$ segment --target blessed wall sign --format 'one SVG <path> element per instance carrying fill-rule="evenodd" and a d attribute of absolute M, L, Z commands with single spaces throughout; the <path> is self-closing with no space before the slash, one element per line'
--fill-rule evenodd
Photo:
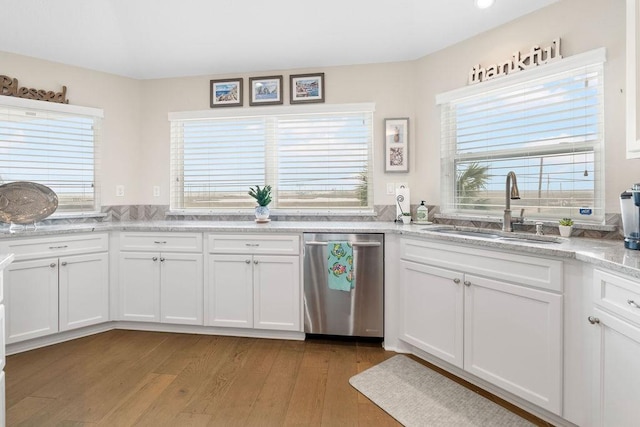
<path fill-rule="evenodd" d="M 2 75 L 0 75 L 0 95 L 11 96 L 29 99 L 68 104 L 68 99 L 66 99 L 66 86 L 62 86 L 62 92 L 56 92 L 24 87 L 20 87 L 17 79 Z"/>
<path fill-rule="evenodd" d="M 532 46 L 529 52 L 524 53 L 518 52 L 514 53 L 511 59 L 501 63 L 490 65 L 482 68 L 479 64 L 472 67 L 469 73 L 468 84 L 474 84 L 508 74 L 511 74 L 516 72 L 561 59 L 561 42 L 560 38 L 555 38 L 549 46 L 542 48 L 537 45 Z"/>

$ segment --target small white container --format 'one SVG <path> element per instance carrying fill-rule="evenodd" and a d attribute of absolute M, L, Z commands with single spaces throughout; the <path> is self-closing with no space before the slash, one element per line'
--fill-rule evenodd
<path fill-rule="evenodd" d="M 408 216 L 402 215 L 402 218 L 403 224 L 407 225 L 411 223 L 411 216 Z"/>

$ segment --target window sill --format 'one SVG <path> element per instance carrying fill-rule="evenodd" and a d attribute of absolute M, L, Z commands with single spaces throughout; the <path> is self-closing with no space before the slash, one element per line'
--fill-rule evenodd
<path fill-rule="evenodd" d="M 331 211 L 329 210 L 320 212 L 314 211 L 307 212 L 298 210 L 290 210 L 270 209 L 270 217 L 334 217 L 377 217 L 376 211 Z M 204 216 L 246 217 L 254 215 L 254 209 L 249 210 L 175 210 L 166 212 L 164 216 L 168 217 L 195 216 L 193 217 Z"/>

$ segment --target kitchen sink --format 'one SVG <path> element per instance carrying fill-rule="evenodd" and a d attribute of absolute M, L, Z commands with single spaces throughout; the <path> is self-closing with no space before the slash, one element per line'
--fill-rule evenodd
<path fill-rule="evenodd" d="M 552 236 L 543 236 L 521 233 L 505 232 L 496 230 L 469 228 L 463 228 L 457 227 L 455 228 L 423 228 L 422 230 L 436 233 L 452 235 L 477 237 L 496 241 L 515 242 L 533 243 L 540 244 L 549 244 L 560 243 L 564 240 L 560 238 Z"/>

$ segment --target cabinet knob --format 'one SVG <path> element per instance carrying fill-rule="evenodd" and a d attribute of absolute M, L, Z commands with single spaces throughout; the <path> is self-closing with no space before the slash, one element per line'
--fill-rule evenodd
<path fill-rule="evenodd" d="M 636 308 L 640 308 L 640 307 L 637 303 L 636 304 L 634 300 L 627 300 L 627 303 L 632 307 Z"/>
<path fill-rule="evenodd" d="M 600 319 L 597 319 L 599 318 L 593 316 L 589 316 L 588 319 L 589 323 L 594 324 L 598 324 L 600 323 Z"/>
<path fill-rule="evenodd" d="M 257 265 L 258 264 L 258 260 L 254 260 L 253 263 Z"/>
<path fill-rule="evenodd" d="M 52 268 L 56 267 L 56 263 L 51 263 L 50 266 Z"/>
<path fill-rule="evenodd" d="M 455 284 L 459 284 L 460 283 L 460 279 L 458 278 L 454 278 L 453 281 Z"/>
<path fill-rule="evenodd" d="M 158 257 L 153 257 L 152 259 L 153 261 L 157 261 L 158 259 Z"/>
<path fill-rule="evenodd" d="M 62 267 L 63 266 L 66 266 L 67 264 L 67 262 L 61 262 Z"/>
<path fill-rule="evenodd" d="M 250 264 L 251 261 L 248 259 L 246 260 L 245 261 L 246 264 Z"/>
<path fill-rule="evenodd" d="M 161 257 L 160 260 L 162 262 L 166 261 L 165 260 L 165 258 Z"/>
<path fill-rule="evenodd" d="M 465 280 L 464 283 L 465 286 L 469 287 L 471 284 L 471 282 L 467 280 Z"/>

